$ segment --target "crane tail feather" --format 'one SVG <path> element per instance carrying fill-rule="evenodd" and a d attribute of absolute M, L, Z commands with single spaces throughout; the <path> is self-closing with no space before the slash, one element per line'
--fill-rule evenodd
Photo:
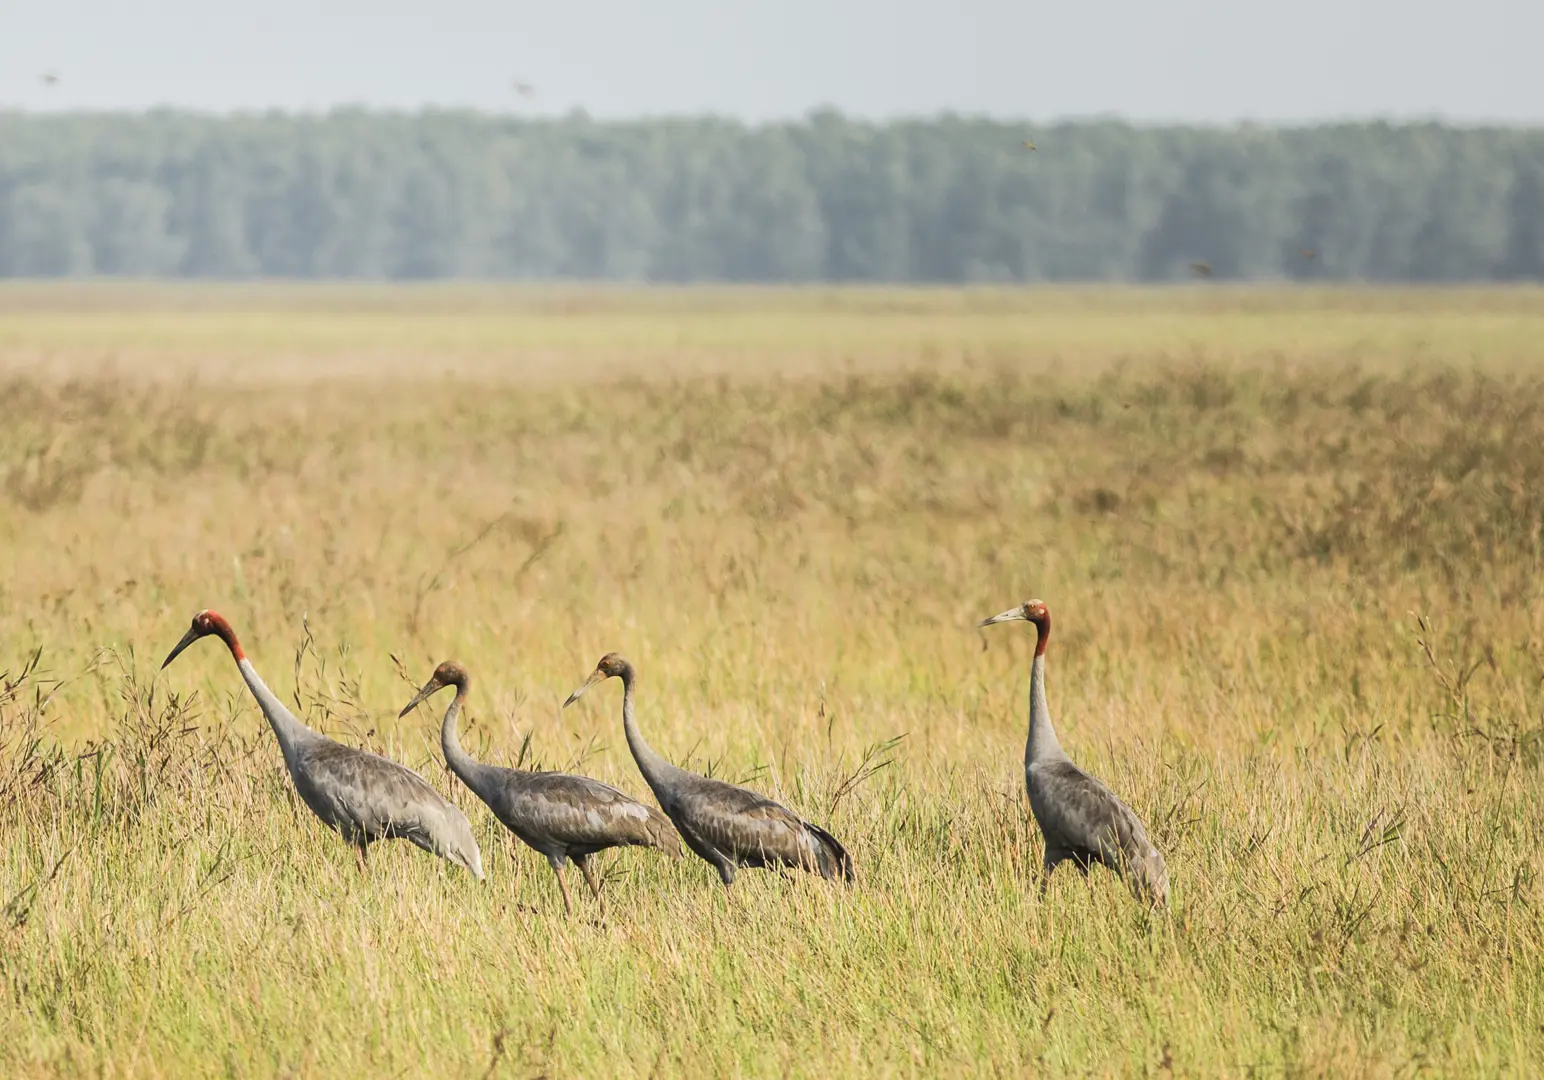
<path fill-rule="evenodd" d="M 1165 863 L 1155 848 L 1150 847 L 1147 851 L 1127 860 L 1123 869 L 1135 898 L 1167 911 L 1169 904 L 1169 884 Z"/>
<path fill-rule="evenodd" d="M 682 855 L 681 841 L 678 831 L 668 817 L 649 807 L 648 834 L 650 845 L 674 859 L 680 859 Z"/>
<path fill-rule="evenodd" d="M 819 868 L 822 876 L 829 878 L 837 878 L 850 883 L 855 879 L 853 865 L 851 857 L 843 846 L 831 833 L 820 827 L 805 821 L 805 827 L 816 839 L 820 847 Z"/>

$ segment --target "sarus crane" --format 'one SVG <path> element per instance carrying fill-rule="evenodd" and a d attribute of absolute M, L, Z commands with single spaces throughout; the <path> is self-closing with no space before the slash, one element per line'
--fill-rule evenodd
<path fill-rule="evenodd" d="M 591 676 L 563 702 L 568 707 L 595 684 L 616 676 L 623 682 L 623 723 L 626 740 L 643 777 L 690 849 L 716 868 L 726 889 L 734 882 L 737 868 L 790 866 L 817 873 L 826 879 L 853 880 L 852 860 L 841 844 L 827 831 L 800 818 L 781 805 L 743 787 L 689 772 L 665 760 L 644 741 L 635 719 L 633 694 L 636 676 L 632 664 L 614 652 L 602 657 Z"/>
<path fill-rule="evenodd" d="M 1053 726 L 1045 692 L 1045 656 L 1052 622 L 1045 602 L 1035 599 L 977 623 L 979 628 L 1011 621 L 1027 621 L 1037 628 L 1037 644 L 1032 664 L 1028 734 L 1024 762 L 1027 791 L 1032 811 L 1043 836 L 1045 846 L 1040 891 L 1043 896 L 1053 870 L 1063 861 L 1072 860 L 1085 875 L 1092 863 L 1099 862 L 1123 875 L 1137 898 L 1166 908 L 1168 904 L 1168 879 L 1164 859 L 1149 839 L 1142 821 L 1108 787 L 1075 765 L 1061 747 Z"/>
<path fill-rule="evenodd" d="M 558 772 L 512 769 L 477 762 L 463 750 L 456 727 L 469 690 L 470 678 L 464 666 L 454 660 L 439 664 L 429 679 L 399 715 L 403 717 L 444 686 L 457 690 L 443 717 L 441 733 L 443 753 L 450 769 L 521 841 L 547 857 L 561 889 L 566 914 L 572 915 L 572 903 L 563 870 L 570 859 L 578 866 L 604 915 L 606 905 L 589 859 L 592 855 L 613 847 L 636 846 L 656 848 L 679 860 L 681 854 L 679 838 L 668 817 L 615 788 L 590 778 Z"/>
<path fill-rule="evenodd" d="M 190 629 L 163 662 L 163 669 L 196 640 L 213 635 L 223 640 L 278 741 L 287 768 L 300 798 L 323 823 L 339 832 L 355 849 L 362 870 L 368 845 L 382 838 L 404 838 L 421 848 L 466 868 L 480 881 L 484 877 L 479 849 L 466 816 L 415 772 L 382 756 L 335 742 L 305 725 L 284 706 L 256 673 L 228 622 L 215 611 L 203 610 L 193 617 Z"/>

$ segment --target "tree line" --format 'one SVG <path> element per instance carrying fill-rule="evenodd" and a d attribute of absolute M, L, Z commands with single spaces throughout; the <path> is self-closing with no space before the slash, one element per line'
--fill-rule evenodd
<path fill-rule="evenodd" d="M 596 279 L 677 282 L 996 282 L 1215 279 L 1461 281 L 1544 279 L 1544 130 L 1373 123 L 1299 127 L 1154 127 L 1093 120 L 1044 126 L 960 117 L 869 123 L 824 110 L 793 122 L 752 125 L 714 118 L 600 122 L 579 114 L 546 121 L 442 110 L 410 114 L 341 110 L 321 115 L 0 114 L 0 277 L 115 275 L 185 277 Z"/>

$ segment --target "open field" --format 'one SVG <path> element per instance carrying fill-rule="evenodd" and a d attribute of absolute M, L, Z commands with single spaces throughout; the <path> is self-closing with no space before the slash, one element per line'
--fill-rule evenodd
<path fill-rule="evenodd" d="M 1544 1069 L 1544 609 L 1544 291 L 680 291 L 19 285 L 0 298 L 0 1015 L 0 1076 L 552 1076 L 743 1075 L 1532 1076 Z M 633 850 L 605 857 L 612 917 L 601 926 L 581 889 L 569 922 L 545 861 L 514 842 L 441 766 L 437 723 L 444 699 L 400 722 L 395 715 L 439 659 L 462 659 L 475 679 L 463 738 L 474 757 L 576 768 L 645 795 L 622 737 L 615 682 L 561 713 L 559 702 L 613 648 L 639 665 L 639 723 L 667 757 L 758 785 L 842 837 L 859 867 L 855 888 L 747 870 L 729 903 L 709 866 Z M 415 766 L 472 816 L 490 877 L 485 884 L 395 841 L 374 848 L 367 876 L 294 797 L 273 738 L 219 645 L 203 642 L 163 673 L 159 661 L 203 606 L 228 615 L 267 682 L 317 727 Z M 1047 684 L 1063 744 L 1144 816 L 1171 869 L 1173 915 L 1147 915 L 1110 874 L 1060 871 L 1043 902 L 1033 890 L 1041 846 L 1022 791 L 1030 629 L 969 625 L 1034 595 L 1056 613 Z"/>

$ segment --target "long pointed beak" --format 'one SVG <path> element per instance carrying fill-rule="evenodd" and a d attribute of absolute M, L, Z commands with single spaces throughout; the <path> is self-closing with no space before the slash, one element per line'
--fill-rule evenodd
<path fill-rule="evenodd" d="M 607 678 L 604 672 L 596 668 L 584 683 L 570 694 L 563 704 L 564 709 L 577 700 L 591 687 Z"/>
<path fill-rule="evenodd" d="M 177 656 L 189 646 L 203 636 L 196 628 L 191 628 L 171 651 L 163 662 L 162 669 L 169 665 Z"/>
<path fill-rule="evenodd" d="M 1008 610 L 981 621 L 976 624 L 978 628 L 1011 621 L 1024 621 L 1025 617 L 1022 607 Z"/>
<path fill-rule="evenodd" d="M 425 684 L 409 703 L 399 712 L 399 718 L 405 717 L 408 713 L 412 711 L 423 701 L 445 685 L 437 679 L 432 678 L 429 682 Z"/>

